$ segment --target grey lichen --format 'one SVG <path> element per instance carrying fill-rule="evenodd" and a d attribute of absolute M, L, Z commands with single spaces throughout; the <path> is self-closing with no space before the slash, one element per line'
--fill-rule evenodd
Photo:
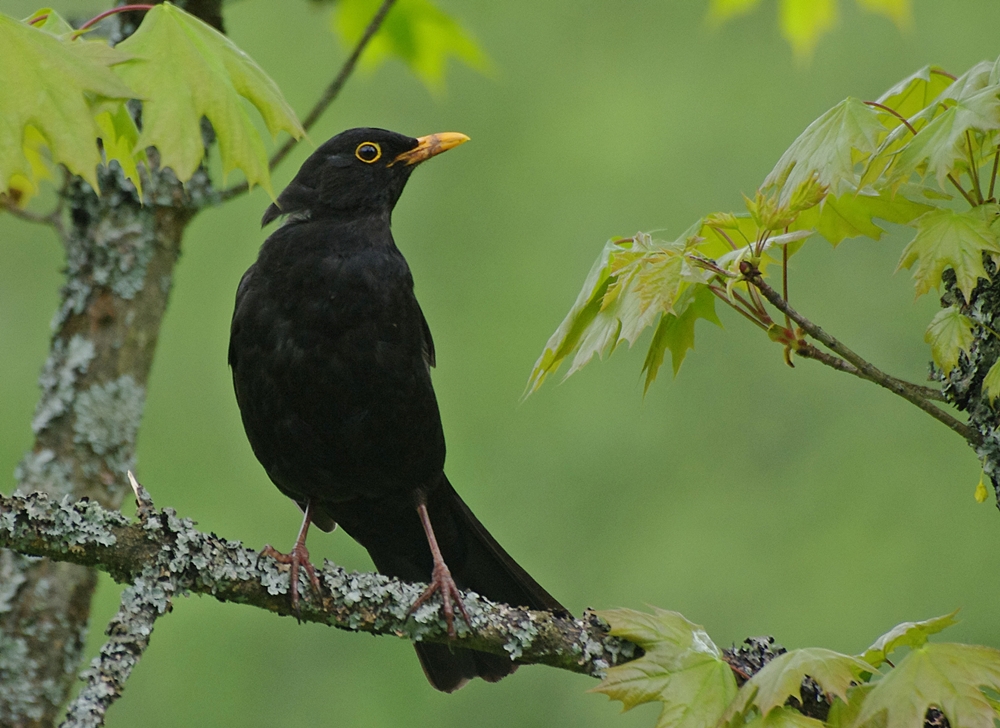
<path fill-rule="evenodd" d="M 29 558 L 6 549 L 0 549 L 0 614 L 9 612 L 13 607 L 13 600 L 25 580 L 24 569 Z M 8 527 L 14 524 L 8 522 Z"/>
<path fill-rule="evenodd" d="M 42 708 L 35 697 L 35 690 L 37 683 L 37 666 L 30 656 L 27 641 L 23 638 L 10 636 L 0 633 L 0 725 L 14 725 L 25 718 L 36 720 L 42 718 Z"/>
<path fill-rule="evenodd" d="M 32 429 L 36 435 L 40 433 L 56 418 L 66 413 L 75 393 L 75 385 L 78 377 L 86 372 L 91 361 L 96 356 L 93 342 L 76 333 L 68 342 L 58 338 L 53 341 L 50 355 L 45 364 L 39 379 L 42 395 L 37 406 L 32 423 Z"/>
<path fill-rule="evenodd" d="M 132 375 L 125 375 L 105 384 L 96 384 L 78 395 L 74 405 L 75 421 L 73 426 L 75 442 L 88 445 L 93 452 L 102 458 L 108 470 L 124 479 L 126 472 L 134 467 L 134 448 L 145 401 L 145 389 L 136 383 Z"/>
<path fill-rule="evenodd" d="M 135 578 L 134 584 L 123 591 L 119 610 L 106 629 L 109 638 L 91 664 L 81 675 L 86 684 L 68 708 L 63 728 L 96 728 L 103 725 L 106 710 L 121 694 L 126 682 L 148 645 L 156 618 L 169 610 L 171 597 L 175 587 L 172 578 L 160 578 L 160 567 L 151 564 Z"/>
<path fill-rule="evenodd" d="M 30 452 L 26 454 L 15 470 L 14 475 L 18 483 L 17 492 L 24 493 L 39 491 L 56 496 L 67 494 L 72 490 L 71 470 L 68 464 L 60 460 L 53 450 L 46 448 L 36 452 Z"/>

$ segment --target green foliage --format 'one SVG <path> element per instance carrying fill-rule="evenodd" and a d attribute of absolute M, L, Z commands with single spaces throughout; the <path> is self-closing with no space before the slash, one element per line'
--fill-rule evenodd
<path fill-rule="evenodd" d="M 1000 651 L 989 647 L 958 644 L 926 644 L 912 650 L 899 664 L 879 681 L 866 697 L 854 723 L 855 728 L 865 728 L 876 725 L 880 728 L 908 728 L 921 725 L 928 708 L 935 707 L 941 710 L 954 728 L 992 728 L 999 715 L 994 704 L 982 691 L 984 687 L 994 691 L 1000 690 Z"/>
<path fill-rule="evenodd" d="M 926 644 L 930 635 L 938 633 L 944 629 L 958 622 L 954 619 L 958 610 L 949 614 L 918 622 L 906 622 L 898 625 L 875 641 L 862 655 L 862 659 L 869 663 L 876 668 L 881 667 L 887 660 L 887 656 L 901 647 L 919 648 Z"/>
<path fill-rule="evenodd" d="M 137 32 L 113 49 L 104 42 L 86 41 L 52 10 L 42 9 L 22 23 L 0 14 L 0 72 L 5 80 L 5 91 L 0 98 L 0 188 L 21 205 L 36 192 L 39 180 L 52 177 L 50 166 L 61 164 L 97 188 L 96 168 L 102 160 L 95 140 L 102 139 L 105 163 L 116 159 L 127 177 L 141 190 L 138 166 L 147 162 L 146 147 L 157 147 L 162 167 L 170 167 L 183 182 L 189 179 L 203 159 L 205 149 L 199 128 L 203 116 L 210 120 L 218 138 L 224 170 L 242 169 L 251 185 L 259 184 L 271 191 L 265 148 L 244 107 L 244 98 L 256 107 L 273 135 L 282 129 L 299 138 L 305 132 L 272 80 L 244 53 L 220 33 L 193 16 L 166 2 L 147 12 Z M 128 99 L 142 100 L 144 128 L 140 135 L 125 105 Z"/>
<path fill-rule="evenodd" d="M 626 710 L 644 702 L 663 702 L 658 728 L 920 728 L 929 707 L 940 708 L 953 728 L 991 728 L 1000 713 L 983 689 L 1000 690 L 1000 651 L 987 647 L 944 643 L 928 644 L 928 637 L 955 623 L 954 613 L 919 622 L 901 623 L 874 642 L 861 656 L 850 656 L 820 648 L 799 649 L 778 655 L 744 683 L 737 693 L 730 665 L 703 629 L 678 614 L 654 608 L 652 615 L 625 609 L 599 613 L 612 626 L 611 632 L 637 642 L 647 653 L 640 659 L 609 669 L 603 682 L 595 690 L 622 702 Z M 801 688 L 807 676 L 819 686 L 831 706 L 826 722 L 806 716 L 793 708 L 802 701 Z M 892 669 L 887 656 L 904 647 L 911 651 Z"/>
<path fill-rule="evenodd" d="M 968 211 L 960 212 L 946 208 L 934 210 L 920 217 L 916 222 L 917 234 L 904 250 L 899 263 L 899 268 L 909 268 L 918 261 L 913 277 L 916 282 L 916 292 L 918 296 L 938 287 L 944 270 L 949 267 L 954 271 L 959 289 L 968 303 L 979 278 L 988 278 L 983 262 L 983 252 L 1000 253 L 1000 245 L 988 221 L 996 217 L 995 205 L 987 205 Z"/>
<path fill-rule="evenodd" d="M 610 354 L 622 340 L 634 344 L 643 330 L 656 325 L 643 367 L 648 388 L 669 348 L 676 372 L 687 351 L 694 346 L 694 321 L 700 317 L 713 321 L 714 311 L 705 304 L 710 294 L 748 318 L 784 347 L 786 360 L 802 348 L 804 332 L 775 323 L 750 275 L 770 276 L 811 239 L 824 238 L 835 246 L 851 236 L 880 240 L 888 223 L 913 227 L 916 234 L 902 252 L 898 267 L 912 269 L 917 297 L 940 286 L 947 270 L 954 275 L 955 286 L 968 304 L 979 281 L 990 279 L 983 256 L 1000 262 L 997 222 L 1000 212 L 994 196 L 1000 149 L 1000 63 L 981 62 L 957 78 L 936 67 L 925 67 L 891 87 L 877 101 L 843 100 L 807 127 L 782 156 L 752 198 L 745 198 L 749 216 L 723 212 L 709 214 L 673 241 L 663 242 L 642 234 L 609 242 L 569 314 L 548 342 L 529 379 L 528 393 L 572 355 L 571 374 L 594 357 Z M 972 343 L 972 324 L 962 307 L 952 307 L 936 315 L 925 334 L 935 361 L 947 375 Z M 1000 369 L 986 383 L 990 398 L 1000 395 Z M 750 4 L 720 3 L 731 11 Z M 701 306 L 689 311 L 691 301 Z"/>
<path fill-rule="evenodd" d="M 0 96 L 0 190 L 10 191 L 13 198 L 25 201 L 35 192 L 40 179 L 50 175 L 44 151 L 53 164 L 61 164 L 96 187 L 96 168 L 101 160 L 95 140 L 101 135 L 96 118 L 113 102 L 121 103 L 135 94 L 112 72 L 112 66 L 128 59 L 123 53 L 97 60 L 85 51 L 85 42 L 56 37 L 49 29 L 62 30 L 62 25 L 51 12 L 43 30 L 0 14 L 0 75 L 3 79 L 3 92 Z"/>
<path fill-rule="evenodd" d="M 362 62 L 372 68 L 390 57 L 400 58 L 429 89 L 436 91 L 442 89 L 446 62 L 452 56 L 481 72 L 489 68 L 489 59 L 472 36 L 455 20 L 427 0 L 397 0 L 380 28 L 373 37 L 362 57 Z M 381 5 L 383 0 L 340 0 L 331 19 L 334 30 L 348 47 L 355 46 Z"/>
<path fill-rule="evenodd" d="M 782 33 L 800 60 L 808 59 L 812 54 L 821 36 L 833 29 L 838 21 L 837 0 L 779 0 L 779 22 Z M 868 11 L 888 17 L 901 28 L 908 27 L 912 21 L 911 0 L 857 0 L 858 6 Z M 709 19 L 715 22 L 722 22 L 749 12 L 760 4 L 760 0 L 710 0 Z"/>
<path fill-rule="evenodd" d="M 654 608 L 653 615 L 622 608 L 597 613 L 611 625 L 611 633 L 638 643 L 645 651 L 644 657 L 609 669 L 601 684 L 594 689 L 622 702 L 625 710 L 647 702 L 661 702 L 663 707 L 656 725 L 660 728 L 713 728 L 720 720 L 727 706 L 737 693 L 736 682 L 731 669 L 719 650 L 701 626 L 691 623 L 678 613 Z"/>
<path fill-rule="evenodd" d="M 820 648 L 809 648 L 787 652 L 775 658 L 743 685 L 738 696 L 727 712 L 727 716 L 746 715 L 751 708 L 755 708 L 761 715 L 766 716 L 773 710 L 785 704 L 790 697 L 801 701 L 800 690 L 804 677 L 810 677 L 829 695 L 838 697 L 846 702 L 848 688 L 866 673 L 874 673 L 876 668 L 861 659 Z"/>
<path fill-rule="evenodd" d="M 968 352 L 973 341 L 972 322 L 968 317 L 961 313 L 958 308 L 951 306 L 937 313 L 925 332 L 924 340 L 931 346 L 932 355 L 936 364 L 948 375 L 958 362 L 960 352 Z"/>
<path fill-rule="evenodd" d="M 200 133 L 200 120 L 204 115 L 212 124 L 218 138 L 224 172 L 237 168 L 243 170 L 250 185 L 259 184 L 272 193 L 264 146 L 243 105 L 242 99 L 248 99 L 259 111 L 272 135 L 283 129 L 297 138 L 305 133 L 275 84 L 251 59 L 223 35 L 200 20 L 166 2 L 148 11 L 138 30 L 119 45 L 119 49 L 134 56 L 135 61 L 123 65 L 120 74 L 143 100 L 143 128 L 137 147 L 156 146 L 160 152 L 162 165 L 173 169 L 180 180 L 190 179 L 202 160 L 205 148 Z"/>

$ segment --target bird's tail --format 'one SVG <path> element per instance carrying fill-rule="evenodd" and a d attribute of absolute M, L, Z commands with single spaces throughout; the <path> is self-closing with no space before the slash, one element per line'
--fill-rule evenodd
<path fill-rule="evenodd" d="M 444 477 L 443 482 L 428 497 L 427 507 L 442 555 L 459 589 L 474 591 L 491 600 L 511 605 L 566 614 L 567 610 L 532 578 L 499 544 L 474 515 Z M 455 691 L 475 676 L 493 683 L 514 672 L 517 667 L 508 657 L 440 644 L 416 643 L 415 647 L 427 678 L 436 689 L 448 692 Z M 415 509 L 411 509 L 413 518 L 402 525 L 406 531 L 419 531 L 423 546 L 418 554 L 412 549 L 393 548 L 393 544 L 416 543 L 413 538 L 385 540 L 366 546 L 378 570 L 384 574 L 410 580 L 428 581 L 431 577 L 432 561 Z"/>

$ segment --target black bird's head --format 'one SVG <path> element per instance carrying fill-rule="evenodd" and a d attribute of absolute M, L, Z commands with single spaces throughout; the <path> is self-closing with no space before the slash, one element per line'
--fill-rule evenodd
<path fill-rule="evenodd" d="M 360 217 L 391 212 L 416 164 L 469 140 L 463 133 L 447 132 L 416 138 L 377 128 L 356 128 L 342 132 L 321 145 L 304 163 L 293 179 L 266 211 L 262 219 L 263 226 L 282 215 L 292 215 L 313 219 L 325 217 Z"/>

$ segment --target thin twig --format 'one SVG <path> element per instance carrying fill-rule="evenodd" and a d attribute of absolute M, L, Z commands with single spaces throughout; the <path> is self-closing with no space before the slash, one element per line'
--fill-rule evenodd
<path fill-rule="evenodd" d="M 42 224 L 52 226 L 57 226 L 55 219 L 61 210 L 61 202 L 52 212 L 45 214 L 41 214 L 27 211 L 21 208 L 12 200 L 7 195 L 0 193 L 0 207 L 19 219 L 36 224 Z"/>
<path fill-rule="evenodd" d="M 953 175 L 950 172 L 947 176 L 947 178 L 957 189 L 972 207 L 978 207 L 975 199 L 971 197 Z"/>
<path fill-rule="evenodd" d="M 856 367 L 845 360 L 827 353 L 806 342 L 800 342 L 795 348 L 795 353 L 803 358 L 812 359 L 830 367 L 868 381 L 874 382 Z M 944 395 L 940 390 L 897 379 L 887 375 L 901 386 L 907 388 L 917 396 L 921 396 L 925 399 L 937 401 L 946 402 Z"/>
<path fill-rule="evenodd" d="M 378 31 L 396 0 L 384 0 L 364 32 L 351 54 L 346 60 L 335 78 L 326 89 L 302 123 L 303 128 L 308 131 L 337 97 L 371 39 Z M 296 138 L 289 138 L 285 143 L 269 160 L 269 170 L 274 170 L 298 142 Z M 248 184 L 244 182 L 221 192 L 221 199 L 225 201 L 248 191 Z"/>
<path fill-rule="evenodd" d="M 978 432 L 940 409 L 906 383 L 883 372 L 848 348 L 832 336 L 793 309 L 779 294 L 764 281 L 758 269 L 745 263 L 742 271 L 749 282 L 773 305 L 792 319 L 809 335 L 855 366 L 863 377 L 889 390 L 907 400 L 950 428 L 974 445 L 981 445 L 982 438 Z"/>

